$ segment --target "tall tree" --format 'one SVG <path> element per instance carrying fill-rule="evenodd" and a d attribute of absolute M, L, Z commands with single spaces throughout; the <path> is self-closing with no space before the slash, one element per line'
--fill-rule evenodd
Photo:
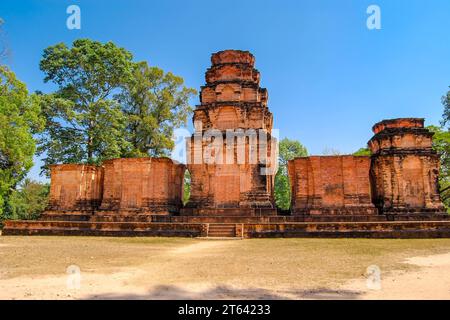
<path fill-rule="evenodd" d="M 33 97 L 29 96 L 25 84 L 16 79 L 14 73 L 4 66 L 0 66 L 0 217 L 4 215 L 6 205 L 10 195 L 17 183 L 21 181 L 33 164 L 33 157 L 36 146 L 33 138 L 33 134 L 40 130 L 43 125 L 38 105 Z"/>
<path fill-rule="evenodd" d="M 283 210 L 288 210 L 290 207 L 291 197 L 291 193 L 288 175 L 287 166 L 288 161 L 293 159 L 297 157 L 307 156 L 308 154 L 307 149 L 298 141 L 285 138 L 279 142 L 279 168 L 277 173 L 275 177 L 275 187 L 274 194 L 275 200 L 277 207 Z"/>
<path fill-rule="evenodd" d="M 439 184 L 441 195 L 442 200 L 444 204 L 447 208 L 450 208 L 450 132 L 442 127 L 434 126 L 428 126 L 427 128 L 434 133 L 433 140 L 433 149 L 439 153 L 440 157 L 440 161 Z"/>
<path fill-rule="evenodd" d="M 73 42 L 71 49 L 62 43 L 46 48 L 40 63 L 40 68 L 45 74 L 44 82 L 51 82 L 58 86 L 58 90 L 54 94 L 40 95 L 40 104 L 47 121 L 46 129 L 40 140 L 38 152 L 44 156 L 44 170 L 48 164 L 62 162 L 96 163 L 108 158 L 119 157 L 130 147 L 123 132 L 126 126 L 126 117 L 122 111 L 119 103 L 114 97 L 125 85 L 129 81 L 132 74 L 132 54 L 110 42 L 104 44 L 87 39 L 80 39 Z"/>
<path fill-rule="evenodd" d="M 440 167 L 439 180 L 441 195 L 444 204 L 450 213 L 450 130 L 449 126 L 450 122 L 450 90 L 448 90 L 446 94 L 442 96 L 441 101 L 444 108 L 443 114 L 443 118 L 441 122 L 441 127 L 435 126 L 428 126 L 428 129 L 434 132 L 433 141 L 433 148 L 439 153 L 441 166 Z"/>
<path fill-rule="evenodd" d="M 127 139 L 132 144 L 131 155 L 136 157 L 145 156 L 167 156 L 174 146 L 173 135 L 173 130 L 182 125 L 186 125 L 187 119 L 193 109 L 189 104 L 189 98 L 197 93 L 195 89 L 185 87 L 183 78 L 174 75 L 170 72 L 166 73 L 158 67 L 151 67 L 145 62 L 140 62 L 135 64 L 132 76 L 126 86 L 126 90 L 118 96 L 124 111 L 127 116 Z"/>

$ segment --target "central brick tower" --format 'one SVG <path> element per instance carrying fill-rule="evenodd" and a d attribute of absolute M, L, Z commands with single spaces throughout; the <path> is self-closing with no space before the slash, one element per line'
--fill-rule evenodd
<path fill-rule="evenodd" d="M 274 176 L 276 172 L 277 150 L 275 139 L 271 137 L 273 117 L 267 106 L 268 95 L 266 89 L 259 86 L 260 74 L 254 67 L 255 58 L 249 51 L 227 50 L 214 53 L 211 58 L 212 65 L 205 74 L 206 84 L 201 87 L 200 104 L 196 107 L 193 118 L 195 131 L 187 144 L 188 152 L 187 167 L 191 175 L 191 199 L 181 213 L 188 215 L 267 215 L 276 214 L 273 197 Z"/>

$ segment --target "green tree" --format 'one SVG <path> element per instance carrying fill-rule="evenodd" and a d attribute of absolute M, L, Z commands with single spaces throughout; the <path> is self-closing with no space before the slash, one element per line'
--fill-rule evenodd
<path fill-rule="evenodd" d="M 307 150 L 300 142 L 295 140 L 290 140 L 284 137 L 279 143 L 279 168 L 277 173 L 275 177 L 275 185 L 274 192 L 275 202 L 277 207 L 283 210 L 288 210 L 290 207 L 291 197 L 291 193 L 288 175 L 287 165 L 289 160 L 299 157 L 307 156 L 308 154 Z"/>
<path fill-rule="evenodd" d="M 173 135 L 173 129 L 186 124 L 187 120 L 193 109 L 189 104 L 189 98 L 196 94 L 195 89 L 185 87 L 183 78 L 174 75 L 170 72 L 166 73 L 158 67 L 149 67 L 146 62 L 140 62 L 135 64 L 131 78 L 122 94 L 118 96 L 127 117 L 127 140 L 133 145 L 129 155 L 134 157 L 149 156 L 168 156 L 174 146 Z"/>
<path fill-rule="evenodd" d="M 29 179 L 25 179 L 16 190 L 13 191 L 9 200 L 10 219 L 16 219 L 25 220 L 36 219 L 44 211 L 48 201 L 49 188 L 49 184 L 37 182 Z"/>
<path fill-rule="evenodd" d="M 352 154 L 355 156 L 370 156 L 372 154 L 369 148 L 367 147 L 365 148 L 361 148 Z"/>
<path fill-rule="evenodd" d="M 450 207 L 450 132 L 441 127 L 435 126 L 428 126 L 427 128 L 434 133 L 433 140 L 433 149 L 439 153 L 440 157 L 440 162 L 439 183 L 442 201 L 448 210 Z"/>
<path fill-rule="evenodd" d="M 40 68 L 45 74 L 44 82 L 51 82 L 58 86 L 58 90 L 54 94 L 44 95 L 39 95 L 40 104 L 47 122 L 45 133 L 41 135 L 38 150 L 39 154 L 44 156 L 44 170 L 49 164 L 62 162 L 75 163 L 97 163 L 105 159 L 118 157 L 127 152 L 130 147 L 124 134 L 127 123 L 126 118 L 119 103 L 114 97 L 125 85 L 131 79 L 133 66 L 131 53 L 110 42 L 104 44 L 87 39 L 80 39 L 73 42 L 71 49 L 62 43 L 46 48 L 40 63 Z"/>
<path fill-rule="evenodd" d="M 441 99 L 442 105 L 444 106 L 443 117 L 441 123 L 441 127 L 435 126 L 428 126 L 429 130 L 435 133 L 433 137 L 433 148 L 439 153 L 440 157 L 441 167 L 440 165 L 439 181 L 441 196 L 443 202 L 449 212 L 450 212 L 450 131 L 449 127 L 450 121 L 450 89 Z"/>
<path fill-rule="evenodd" d="M 35 98 L 29 95 L 25 84 L 16 79 L 14 73 L 4 66 L 0 66 L 0 218 L 5 217 L 5 209 L 8 199 L 15 187 L 24 177 L 33 164 L 33 157 L 36 147 L 33 134 L 39 131 L 43 126 L 43 122 L 40 116 L 40 110 Z"/>

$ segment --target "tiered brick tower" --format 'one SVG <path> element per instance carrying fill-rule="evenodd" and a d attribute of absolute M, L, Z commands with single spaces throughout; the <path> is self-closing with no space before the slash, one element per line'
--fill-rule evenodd
<path fill-rule="evenodd" d="M 194 112 L 194 120 L 195 133 L 188 141 L 188 169 L 191 174 L 191 197 L 187 207 L 182 211 L 188 215 L 240 215 L 275 214 L 273 199 L 273 184 L 276 171 L 276 149 L 273 144 L 274 140 L 270 135 L 272 127 L 272 115 L 267 106 L 267 90 L 259 86 L 260 74 L 254 67 L 254 56 L 247 51 L 227 50 L 212 54 L 212 65 L 206 72 L 206 85 L 201 88 L 200 99 L 201 103 Z"/>
<path fill-rule="evenodd" d="M 410 213 L 441 212 L 445 211 L 440 199 L 438 185 L 439 157 L 432 149 L 432 139 L 433 133 L 424 127 L 424 119 L 414 118 L 404 118 L 400 119 L 385 120 L 374 125 L 373 130 L 375 134 L 368 144 L 373 154 L 372 157 L 371 176 L 373 187 L 373 201 L 382 213 Z"/>

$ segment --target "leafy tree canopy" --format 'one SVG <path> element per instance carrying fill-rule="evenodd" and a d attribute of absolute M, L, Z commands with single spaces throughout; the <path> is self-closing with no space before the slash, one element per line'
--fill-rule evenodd
<path fill-rule="evenodd" d="M 170 72 L 166 73 L 158 67 L 151 67 L 145 62 L 139 62 L 134 65 L 132 77 L 126 85 L 125 90 L 118 97 L 123 107 L 124 112 L 127 117 L 127 136 L 132 148 L 129 155 L 134 157 L 147 156 L 168 156 L 174 145 L 172 138 L 174 129 L 186 123 L 192 109 L 189 103 L 189 98 L 196 93 L 195 89 L 185 87 L 183 78 L 174 75 Z"/>
<path fill-rule="evenodd" d="M 287 165 L 288 161 L 293 159 L 297 157 L 301 157 L 308 156 L 307 150 L 299 141 L 295 140 L 291 140 L 287 138 L 283 138 L 279 143 L 279 165 L 281 170 L 287 170 Z"/>
<path fill-rule="evenodd" d="M 87 39 L 74 40 L 71 49 L 62 43 L 46 48 L 39 67 L 45 74 L 45 81 L 53 83 L 59 87 L 55 93 L 46 95 L 38 94 L 39 101 L 47 122 L 45 133 L 40 136 L 38 153 L 44 156 L 44 172 L 49 164 L 58 163 L 99 163 L 106 159 L 125 157 L 155 156 L 166 155 L 173 146 L 172 137 L 173 127 L 185 123 L 191 108 L 188 103 L 189 98 L 196 91 L 183 86 L 183 79 L 170 73 L 164 73 L 161 69 L 148 66 L 145 62 L 133 63 L 131 53 L 110 42 L 105 44 Z"/>
<path fill-rule="evenodd" d="M 46 48 L 40 63 L 40 68 L 45 74 L 44 82 L 51 82 L 58 86 L 58 90 L 54 94 L 44 95 L 38 95 L 43 113 L 47 121 L 45 133 L 40 137 L 39 154 L 44 155 L 45 168 L 48 164 L 65 162 L 96 163 L 104 159 L 121 156 L 123 150 L 129 148 L 123 133 L 126 126 L 126 120 L 117 101 L 112 98 L 113 94 L 122 87 L 130 79 L 132 70 L 132 54 L 110 42 L 104 44 L 86 39 L 75 40 L 71 48 L 62 43 Z"/>
<path fill-rule="evenodd" d="M 34 98 L 29 96 L 25 84 L 16 79 L 14 73 L 4 66 L 0 66 L 0 217 L 4 212 L 6 203 L 14 187 L 26 174 L 33 164 L 32 160 L 36 148 L 33 134 L 39 131 L 43 127 L 43 123 L 38 104 Z"/>

